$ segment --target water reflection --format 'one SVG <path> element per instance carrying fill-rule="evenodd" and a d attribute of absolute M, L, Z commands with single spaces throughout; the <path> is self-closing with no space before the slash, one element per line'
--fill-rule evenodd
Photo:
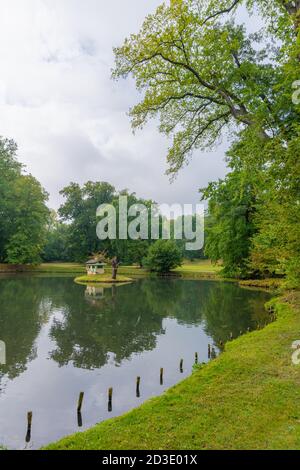
<path fill-rule="evenodd" d="M 146 280 L 129 285 L 117 287 L 93 286 L 78 286 L 69 278 L 51 278 L 23 277 L 16 279 L 3 279 L 0 283 L 0 299 L 1 303 L 0 326 L 1 336 L 5 341 L 8 353 L 7 364 L 1 367 L 1 374 L 7 374 L 9 378 L 14 378 L 26 370 L 26 364 L 36 358 L 35 340 L 43 323 L 47 322 L 54 310 L 59 310 L 61 314 L 55 317 L 49 334 L 57 346 L 50 353 L 52 358 L 61 366 L 71 363 L 78 368 L 92 369 L 99 368 L 107 363 L 113 353 L 115 363 L 119 365 L 133 354 L 153 349 L 156 345 L 156 338 L 165 332 L 162 320 L 167 317 L 176 319 L 179 324 L 188 325 L 204 325 L 206 333 L 218 345 L 251 329 L 268 322 L 268 313 L 262 308 L 264 301 L 269 297 L 266 293 L 241 289 L 235 284 L 226 283 L 172 280 Z"/>
<path fill-rule="evenodd" d="M 142 283 L 137 284 L 104 289 L 102 297 L 87 297 L 85 288 L 81 286 L 75 291 L 79 293 L 74 299 L 73 292 L 65 293 L 68 299 L 63 318 L 54 320 L 50 333 L 51 338 L 55 341 L 56 347 L 51 353 L 51 357 L 62 366 L 72 362 L 77 367 L 88 369 L 100 368 L 107 363 L 112 353 L 114 362 L 119 366 L 124 359 L 129 359 L 133 353 L 141 353 L 155 348 L 157 336 L 164 333 L 162 323 L 163 317 L 156 315 L 149 303 L 145 301 Z"/>
<path fill-rule="evenodd" d="M 21 283 L 15 279 L 8 279 L 0 281 L 0 336 L 6 344 L 6 365 L 0 366 L 0 376 L 6 374 L 11 380 L 26 370 L 26 365 L 35 358 L 37 353 L 34 342 L 40 330 L 42 324 L 47 321 L 47 310 L 48 299 L 44 292 L 41 288 L 41 284 L 29 278 L 25 278 Z"/>
<path fill-rule="evenodd" d="M 71 277 L 45 277 L 19 276 L 0 278 L 0 338 L 6 343 L 7 363 L 0 367 L 0 443 L 18 448 L 24 440 L 26 412 L 34 410 L 34 425 L 26 437 L 31 436 L 36 447 L 74 431 L 79 427 L 83 429 L 96 423 L 101 413 L 102 419 L 119 414 L 138 404 L 135 400 L 141 400 L 158 393 L 189 374 L 193 363 L 207 361 L 208 344 L 211 344 L 210 354 L 230 338 L 265 323 L 270 319 L 262 306 L 269 297 L 267 293 L 240 289 L 236 284 L 207 281 L 160 280 L 148 279 L 121 286 L 81 286 L 74 283 Z M 86 391 L 82 412 L 76 413 L 76 405 L 80 390 Z M 107 394 L 110 387 L 114 387 L 114 395 L 110 399 Z"/>

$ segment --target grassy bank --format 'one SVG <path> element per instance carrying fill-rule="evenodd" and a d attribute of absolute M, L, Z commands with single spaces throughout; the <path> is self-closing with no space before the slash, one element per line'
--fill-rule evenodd
<path fill-rule="evenodd" d="M 121 417 L 104 422 L 86 432 L 69 437 L 49 446 L 49 449 L 187 449 L 300 449 L 300 366 L 291 365 L 291 343 L 300 338 L 300 294 L 292 293 L 285 298 L 273 302 L 278 316 L 277 320 L 262 330 L 247 334 L 226 345 L 225 352 L 216 360 L 194 372 L 192 376 L 168 391 L 162 396 L 149 401 L 140 407 Z"/>
<path fill-rule="evenodd" d="M 276 279 L 269 279 L 251 280 L 247 280 L 239 281 L 239 285 L 242 287 L 252 287 L 257 288 L 268 289 L 273 290 L 281 288 L 284 282 L 282 279 L 278 279 L 274 278 Z"/>

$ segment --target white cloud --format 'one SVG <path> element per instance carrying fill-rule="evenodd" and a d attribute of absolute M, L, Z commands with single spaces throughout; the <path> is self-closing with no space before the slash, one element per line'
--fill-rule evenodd
<path fill-rule="evenodd" d="M 2 0 L 0 22 L 0 60 L 2 65 L 0 80 L 0 134 L 15 139 L 19 145 L 19 158 L 42 183 L 50 194 L 50 205 L 56 208 L 60 202 L 59 190 L 71 181 L 104 180 L 113 183 L 118 189 L 127 188 L 141 196 L 153 199 L 159 202 L 176 202 L 189 203 L 199 201 L 198 188 L 225 174 L 225 165 L 223 160 L 224 146 L 217 151 L 203 156 L 195 155 L 191 165 L 182 171 L 172 186 L 164 173 L 166 169 L 165 157 L 168 143 L 158 132 L 154 122 L 133 137 L 127 111 L 138 98 L 132 81 L 116 83 L 110 80 L 110 73 L 113 62 L 112 47 L 121 44 L 126 35 L 138 30 L 145 15 L 154 10 L 161 0 L 109 0 L 25 0 Z"/>

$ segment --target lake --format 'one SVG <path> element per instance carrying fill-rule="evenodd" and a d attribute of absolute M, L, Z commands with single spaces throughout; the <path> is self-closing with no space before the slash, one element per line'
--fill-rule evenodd
<path fill-rule="evenodd" d="M 0 444 L 13 449 L 34 449 L 72 433 L 89 428 L 99 422 L 121 414 L 137 406 L 150 397 L 159 395 L 166 389 L 191 374 L 197 351 L 199 362 L 208 362 L 208 344 L 214 345 L 217 355 L 220 350 L 220 341 L 224 343 L 229 340 L 231 332 L 235 338 L 249 329 L 253 330 L 269 321 L 269 315 L 264 309 L 264 303 L 271 297 L 266 292 L 243 289 L 234 283 L 203 281 L 144 279 L 119 287 L 96 288 L 76 285 L 71 277 L 49 277 L 24 275 L 4 276 L 0 276 L 0 339 L 6 343 L 6 365 L 0 365 Z M 77 402 L 80 391 L 85 392 L 81 416 L 77 416 Z M 27 436 L 27 414 L 29 410 L 33 412 L 31 436 Z M 113 387 L 112 411 L 108 410 L 108 390 Z M 140 397 L 136 393 L 136 377 L 141 376 Z M 160 383 L 160 368 L 164 369 L 163 384 Z M 180 370 L 180 359 L 184 359 L 183 370 Z"/>

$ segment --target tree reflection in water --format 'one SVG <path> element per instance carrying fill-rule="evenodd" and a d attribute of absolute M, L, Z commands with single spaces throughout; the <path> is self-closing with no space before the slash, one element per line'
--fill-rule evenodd
<path fill-rule="evenodd" d="M 254 329 L 261 316 L 266 322 L 267 314 L 262 306 L 269 296 L 263 292 L 243 290 L 235 284 L 229 283 L 150 279 L 129 285 L 96 290 L 80 291 L 81 296 L 76 295 L 76 302 L 72 291 L 66 293 L 68 306 L 63 320 L 55 320 L 51 330 L 51 335 L 57 346 L 51 357 L 62 366 L 71 361 L 77 367 L 90 369 L 99 368 L 106 364 L 112 352 L 116 364 L 120 365 L 123 360 L 130 358 L 131 354 L 155 349 L 158 335 L 164 334 L 163 322 L 164 318 L 175 318 L 179 324 L 196 326 L 203 324 L 208 335 L 213 338 L 216 344 L 227 341 L 232 333 L 234 337 L 250 328 Z"/>
<path fill-rule="evenodd" d="M 259 324 L 265 324 L 268 320 L 268 314 L 264 311 L 263 304 L 269 297 L 267 293 L 240 289 L 236 284 L 221 282 L 147 279 L 119 287 L 87 286 L 78 286 L 69 277 L 43 277 L 22 276 L 11 278 L 2 278 L 0 284 L 0 299 L 1 303 L 0 320 L 1 339 L 5 341 L 7 350 L 7 364 L 0 369 L 0 377 L 6 374 L 10 378 L 14 378 L 26 370 L 26 365 L 36 357 L 36 339 L 43 325 L 51 321 L 50 336 L 55 345 L 49 356 L 61 366 L 72 362 L 75 367 L 86 369 L 99 368 L 106 364 L 113 353 L 113 359 L 116 365 L 120 365 L 124 359 L 129 359 L 132 354 L 154 349 L 157 343 L 157 338 L 165 333 L 164 318 L 174 318 L 179 324 L 191 326 L 203 325 L 206 332 L 217 344 L 220 340 L 225 343 L 232 333 L 237 336 L 249 328 L 253 329 Z"/>

